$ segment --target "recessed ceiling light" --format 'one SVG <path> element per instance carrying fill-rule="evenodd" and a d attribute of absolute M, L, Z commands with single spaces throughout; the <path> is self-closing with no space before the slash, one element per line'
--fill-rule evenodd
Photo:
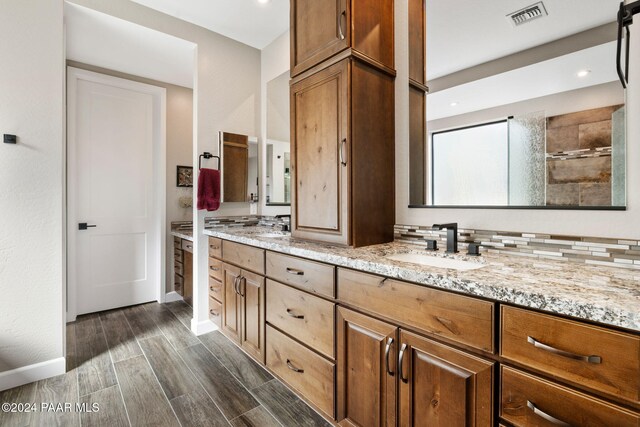
<path fill-rule="evenodd" d="M 270 0 L 258 0 L 258 3 L 265 4 L 270 2 Z"/>
<path fill-rule="evenodd" d="M 450 105 L 452 107 L 454 107 L 458 105 L 458 102 L 451 102 Z"/>
<path fill-rule="evenodd" d="M 578 78 L 579 77 L 584 77 L 588 76 L 591 72 L 591 70 L 582 70 L 577 73 Z"/>

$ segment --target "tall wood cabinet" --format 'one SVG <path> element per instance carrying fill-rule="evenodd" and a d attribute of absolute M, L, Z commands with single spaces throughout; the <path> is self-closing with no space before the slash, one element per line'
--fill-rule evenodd
<path fill-rule="evenodd" d="M 388 0 L 322 0 L 314 1 L 292 0 L 292 75 L 296 76 L 291 84 L 292 188 L 292 234 L 299 238 L 352 246 L 363 246 L 392 241 L 396 210 L 390 201 L 395 200 L 395 161 L 394 90 L 395 72 L 393 68 L 393 2 Z"/>
<path fill-rule="evenodd" d="M 359 56 L 380 68 L 393 72 L 394 66 L 394 2 L 390 0 L 291 0 L 290 14 L 291 30 L 291 75 L 295 76 L 342 51 L 350 49 L 352 54 Z"/>

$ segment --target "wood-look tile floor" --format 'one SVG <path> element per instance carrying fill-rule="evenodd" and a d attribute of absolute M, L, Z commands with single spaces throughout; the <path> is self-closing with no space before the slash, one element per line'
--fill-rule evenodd
<path fill-rule="evenodd" d="M 277 427 L 330 426 L 327 422 L 259 365 L 247 356 L 218 331 L 196 337 L 190 332 L 191 308 L 181 301 L 161 305 L 153 303 L 82 316 L 67 326 L 67 373 L 62 375 L 0 392 L 0 403 L 36 403 L 38 412 L 0 413 L 0 426 L 106 426 L 235 426 Z M 73 405 L 69 411 L 42 411 L 41 403 Z M 89 410 L 77 410 L 76 403 L 82 405 Z"/>

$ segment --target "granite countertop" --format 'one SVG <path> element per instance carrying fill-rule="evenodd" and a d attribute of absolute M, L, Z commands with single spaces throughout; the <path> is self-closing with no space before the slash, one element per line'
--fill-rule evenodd
<path fill-rule="evenodd" d="M 469 257 L 462 254 L 445 254 L 443 249 L 430 255 L 458 259 L 487 265 L 481 269 L 460 271 L 389 260 L 386 256 L 404 253 L 429 254 L 423 247 L 406 243 L 395 242 L 359 248 L 351 248 L 311 242 L 293 238 L 270 227 L 251 227 L 205 230 L 204 234 L 274 251 L 393 278 L 476 296 L 624 328 L 640 332 L 640 270 L 588 265 L 564 261 L 544 260 L 503 254 L 485 253 L 479 257 Z M 278 235 L 273 237 L 260 236 L 267 233 Z"/>
<path fill-rule="evenodd" d="M 191 229 L 172 229 L 171 234 L 174 236 L 193 242 L 193 230 Z"/>

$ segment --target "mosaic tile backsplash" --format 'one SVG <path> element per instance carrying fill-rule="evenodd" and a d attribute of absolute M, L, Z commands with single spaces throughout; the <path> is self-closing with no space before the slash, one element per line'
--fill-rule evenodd
<path fill-rule="evenodd" d="M 512 232 L 466 229 L 459 229 L 459 252 L 466 252 L 468 243 L 474 242 L 482 244 L 481 251 L 485 251 L 520 256 L 551 259 L 562 261 L 636 269 L 640 269 L 640 244 L 638 240 L 634 240 L 588 237 L 519 232 Z M 437 240 L 440 250 L 444 251 L 446 247 L 446 231 L 437 231 L 428 226 L 396 225 L 394 231 L 395 241 L 407 242 L 426 246 L 428 240 Z"/>

